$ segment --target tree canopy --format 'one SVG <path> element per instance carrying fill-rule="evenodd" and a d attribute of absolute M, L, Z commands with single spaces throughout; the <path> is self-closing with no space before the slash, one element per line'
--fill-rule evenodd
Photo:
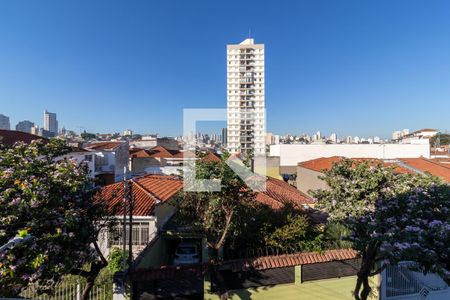
<path fill-rule="evenodd" d="M 396 174 L 392 167 L 385 167 L 381 165 L 374 166 L 367 163 L 344 160 L 333 166 L 331 170 L 325 172 L 323 179 L 328 185 L 330 189 L 314 191 L 314 194 L 318 201 L 318 207 L 328 212 L 330 220 L 339 222 L 348 228 L 353 248 L 361 253 L 362 261 L 355 289 L 355 299 L 367 299 L 371 289 L 368 282 L 368 277 L 381 272 L 385 266 L 405 260 L 411 260 L 417 262 L 420 269 L 425 272 L 432 271 L 444 274 L 449 267 L 450 219 L 450 187 L 438 178 L 428 175 Z"/>
<path fill-rule="evenodd" d="M 107 220 L 105 208 L 100 203 L 93 201 L 94 190 L 87 168 L 66 157 L 70 150 L 62 141 L 54 139 L 48 142 L 35 141 L 28 145 L 19 143 L 11 147 L 0 147 L 0 244 L 4 245 L 19 233 L 29 236 L 26 241 L 0 253 L 0 296 L 17 296 L 29 283 L 39 287 L 39 292 L 48 292 L 57 281 L 65 274 L 77 274 L 87 277 L 88 283 L 94 279 L 98 272 L 106 263 L 97 246 L 97 234 Z M 82 266 L 90 263 L 90 271 L 83 271 Z"/>

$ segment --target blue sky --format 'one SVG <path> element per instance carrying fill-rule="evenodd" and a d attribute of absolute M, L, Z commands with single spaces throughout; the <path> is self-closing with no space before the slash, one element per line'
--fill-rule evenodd
<path fill-rule="evenodd" d="M 247 37 L 250 28 L 255 41 L 266 45 L 266 101 L 268 130 L 279 134 L 321 131 L 326 134 L 370 136 L 377 135 L 388 137 L 393 130 L 405 128 L 416 129 L 427 127 L 450 131 L 450 1 L 440 1 L 221 1 L 10 1 L 0 1 L 0 112 L 11 117 L 12 126 L 21 120 L 28 119 L 42 125 L 44 108 L 57 113 L 60 125 L 77 130 L 80 125 L 93 132 L 113 132 L 130 128 L 137 132 L 176 135 L 182 132 L 182 108 L 226 108 L 226 44 L 239 42 Z"/>

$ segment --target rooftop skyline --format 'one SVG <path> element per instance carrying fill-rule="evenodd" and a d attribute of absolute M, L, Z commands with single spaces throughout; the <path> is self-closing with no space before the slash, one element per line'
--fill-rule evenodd
<path fill-rule="evenodd" d="M 122 132 L 126 127 L 141 133 L 154 132 L 174 136 L 182 133 L 182 108 L 226 108 L 226 45 L 244 40 L 250 32 L 256 43 L 265 43 L 267 130 L 276 134 L 326 132 L 347 135 L 390 137 L 392 131 L 404 128 L 415 130 L 429 127 L 450 131 L 448 116 L 450 109 L 449 58 L 450 3 L 442 1 L 427 3 L 404 1 L 381 1 L 370 4 L 357 1 L 340 2 L 322 1 L 290 3 L 233 2 L 213 3 L 209 1 L 175 1 L 119 3 L 115 1 L 63 3 L 54 1 L 26 2 L 9 1 L 0 3 L 0 113 L 9 116 L 12 128 L 20 120 L 29 120 L 43 126 L 43 109 L 58 113 L 59 126 L 79 131 L 80 126 L 91 132 Z M 212 125 L 210 132 L 221 132 Z"/>

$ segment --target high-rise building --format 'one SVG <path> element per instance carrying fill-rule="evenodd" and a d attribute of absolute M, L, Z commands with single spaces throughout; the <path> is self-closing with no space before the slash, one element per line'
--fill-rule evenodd
<path fill-rule="evenodd" d="M 264 155 L 266 150 L 265 143 L 265 105 L 264 44 L 255 44 L 253 39 L 249 38 L 238 44 L 233 44 L 227 45 L 227 148 L 232 153 L 248 153 L 252 151 L 256 155 Z"/>
<path fill-rule="evenodd" d="M 126 129 L 125 131 L 124 129 L 123 136 L 132 136 L 133 135 L 133 131 L 130 129 Z"/>
<path fill-rule="evenodd" d="M 221 139 L 222 146 L 226 147 L 227 145 L 227 128 L 222 128 L 222 137 L 221 135 L 222 141 Z"/>
<path fill-rule="evenodd" d="M 20 121 L 16 126 L 16 130 L 28 133 L 32 133 L 32 128 L 36 125 L 33 122 L 26 120 L 22 121 Z"/>
<path fill-rule="evenodd" d="M 39 135 L 39 126 L 35 125 L 31 128 L 31 129 L 30 133 L 35 135 Z"/>
<path fill-rule="evenodd" d="M 9 117 L 2 114 L 0 114 L 0 129 L 3 129 L 10 130 L 10 121 Z"/>
<path fill-rule="evenodd" d="M 44 127 L 43 129 L 53 135 L 57 135 L 58 131 L 58 123 L 56 113 L 52 113 L 45 110 L 44 115 Z"/>
<path fill-rule="evenodd" d="M 403 135 L 402 131 L 394 131 L 392 134 L 392 140 L 396 140 L 400 139 Z"/>
<path fill-rule="evenodd" d="M 329 138 L 329 140 L 333 142 L 333 143 L 337 143 L 337 137 L 336 133 L 332 133 Z"/>

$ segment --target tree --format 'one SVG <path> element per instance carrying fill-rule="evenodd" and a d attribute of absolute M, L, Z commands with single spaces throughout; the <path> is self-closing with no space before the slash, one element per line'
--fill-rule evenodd
<path fill-rule="evenodd" d="M 82 134 L 81 132 L 81 138 L 83 138 L 85 140 L 91 140 L 96 138 L 96 134 L 86 132 L 85 130 Z"/>
<path fill-rule="evenodd" d="M 430 138 L 430 144 L 433 148 L 437 143 L 438 138 L 439 140 L 439 142 L 440 146 L 449 145 L 450 145 L 450 134 L 440 133 L 437 134 Z"/>
<path fill-rule="evenodd" d="M 448 245 L 450 241 L 449 230 L 450 226 L 449 221 L 450 194 L 449 186 L 437 178 L 427 175 L 395 174 L 393 168 L 380 165 L 373 166 L 368 163 L 359 163 L 349 160 L 343 160 L 333 166 L 331 170 L 325 172 L 324 179 L 329 186 L 329 190 L 318 190 L 314 194 L 318 201 L 318 207 L 324 209 L 329 215 L 330 221 L 339 222 L 348 228 L 353 248 L 361 253 L 362 263 L 357 275 L 357 280 L 355 288 L 355 299 L 367 299 L 371 291 L 368 278 L 379 273 L 389 264 L 394 265 L 403 260 L 411 260 L 417 262 L 419 269 L 424 272 L 434 271 L 443 274 L 449 266 L 450 251 Z"/>
<path fill-rule="evenodd" d="M 238 235 L 241 228 L 245 227 L 245 220 L 247 216 L 245 213 L 247 207 L 252 204 L 252 200 L 254 196 L 253 192 L 248 188 L 240 177 L 226 164 L 226 160 L 229 156 L 226 152 L 222 157 L 220 162 L 208 161 L 200 159 L 196 162 L 196 178 L 201 179 L 208 179 L 217 181 L 221 183 L 221 191 L 191 192 L 184 192 L 181 197 L 177 198 L 176 202 L 180 219 L 189 224 L 191 224 L 194 230 L 203 234 L 207 239 L 207 244 L 215 259 L 219 261 L 222 259 L 223 248 L 227 240 L 233 235 Z"/>
<path fill-rule="evenodd" d="M 0 294 L 4 296 L 17 297 L 20 292 L 30 284 L 38 286 L 38 293 L 50 292 L 55 283 L 65 274 L 74 274 L 84 276 L 88 281 L 82 297 L 86 299 L 98 273 L 107 263 L 100 251 L 97 242 L 98 231 L 108 224 L 105 207 L 99 202 L 93 200 L 94 191 L 86 167 L 64 157 L 71 150 L 62 141 L 54 139 L 48 142 L 42 141 L 35 141 L 28 145 L 19 143 L 11 147 L 0 146 L 0 245 L 5 244 L 19 232 L 29 236 L 28 240 L 0 254 Z M 82 268 L 88 264 L 88 270 Z"/>
<path fill-rule="evenodd" d="M 239 236 L 242 229 L 246 227 L 246 222 L 248 218 L 247 209 L 252 205 L 254 197 L 254 193 L 249 189 L 241 178 L 227 165 L 226 161 L 229 156 L 228 152 L 223 154 L 220 162 L 199 159 L 196 163 L 195 173 L 184 174 L 185 183 L 194 184 L 192 180 L 194 175 L 198 179 L 206 179 L 213 180 L 220 183 L 221 187 L 220 191 L 204 191 L 202 192 L 190 191 L 185 192 L 175 200 L 178 210 L 179 218 L 187 224 L 191 225 L 193 230 L 205 236 L 207 241 L 207 245 L 212 255 L 213 271 L 218 280 L 221 300 L 228 298 L 225 288 L 225 281 L 218 268 L 223 259 L 223 253 L 224 247 L 227 241 L 234 236 Z"/>

